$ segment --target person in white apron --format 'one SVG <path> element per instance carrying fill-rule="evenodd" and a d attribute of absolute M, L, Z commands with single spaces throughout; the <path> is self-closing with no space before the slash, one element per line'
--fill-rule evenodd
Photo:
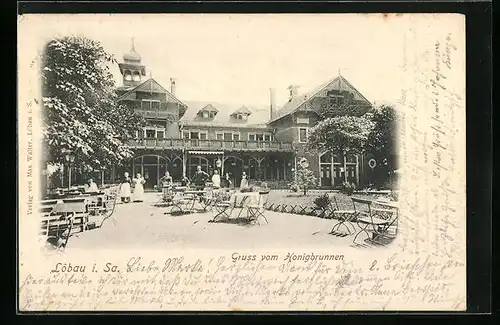
<path fill-rule="evenodd" d="M 140 173 L 137 173 L 136 178 L 133 179 L 134 190 L 133 195 L 133 202 L 143 202 L 144 198 L 144 189 L 143 185 L 144 185 L 146 181 L 145 180 L 141 175 Z"/>
<path fill-rule="evenodd" d="M 217 169 L 216 169 L 213 174 L 212 179 L 213 188 L 215 189 L 219 189 L 221 186 L 221 180 L 220 175 Z"/>
<path fill-rule="evenodd" d="M 243 172 L 241 181 L 240 185 L 240 189 L 244 189 L 248 188 L 248 181 L 247 177 L 246 172 Z"/>
<path fill-rule="evenodd" d="M 130 186 L 131 180 L 127 171 L 124 174 L 124 179 L 120 186 L 120 196 L 122 203 L 129 203 L 131 200 L 131 184 Z"/>

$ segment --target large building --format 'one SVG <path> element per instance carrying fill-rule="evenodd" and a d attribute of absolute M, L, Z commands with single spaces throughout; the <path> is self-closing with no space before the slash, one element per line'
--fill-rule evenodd
<path fill-rule="evenodd" d="M 132 44 L 132 50 L 123 56 L 123 62 L 118 64 L 124 81 L 118 89 L 121 103 L 132 106 L 148 120 L 150 125 L 128 142 L 135 152 L 133 160 L 122 166 L 113 166 L 106 174 L 106 181 L 114 182 L 126 171 L 136 174 L 141 173 L 147 181 L 146 187 L 151 189 L 158 185 L 160 177 L 168 170 L 176 181 L 184 172 L 189 178 L 199 165 L 210 174 L 216 167 L 222 174 L 230 173 L 236 185 L 240 182 L 242 171 L 246 172 L 250 179 L 265 181 L 272 187 L 286 187 L 294 178 L 298 157 L 306 157 L 318 180 L 318 187 L 334 187 L 346 180 L 362 185 L 368 176 L 367 156 L 345 156 L 328 153 L 307 153 L 304 149 L 309 129 L 320 120 L 319 109 L 327 107 L 354 107 L 353 114 L 362 114 L 371 108 L 371 103 L 343 77 L 339 75 L 305 94 L 299 94 L 296 87 L 291 85 L 289 101 L 278 108 L 275 102 L 274 90 L 270 90 L 270 107 L 261 108 L 242 105 L 229 105 L 213 102 L 188 102 L 176 97 L 176 79 L 171 79 L 168 89 L 148 75 L 139 55 Z"/>

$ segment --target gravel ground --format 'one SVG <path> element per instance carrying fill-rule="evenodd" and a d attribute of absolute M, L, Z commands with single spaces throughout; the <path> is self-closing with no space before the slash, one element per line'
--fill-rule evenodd
<path fill-rule="evenodd" d="M 144 203 L 117 204 L 114 216 L 116 226 L 111 220 L 107 220 L 102 227 L 73 235 L 70 239 L 66 251 L 75 248 L 93 249 L 140 248 L 241 248 L 298 247 L 314 247 L 357 246 L 352 243 L 353 236 L 338 237 L 329 233 L 336 221 L 314 217 L 266 211 L 266 216 L 269 223 L 261 220 L 261 225 L 251 225 L 233 222 L 208 223 L 213 217 L 212 212 L 196 213 L 174 216 L 167 213 L 168 208 L 155 207 L 154 203 L 158 200 L 158 193 L 146 193 Z M 361 242 L 366 238 L 361 235 L 356 241 Z"/>

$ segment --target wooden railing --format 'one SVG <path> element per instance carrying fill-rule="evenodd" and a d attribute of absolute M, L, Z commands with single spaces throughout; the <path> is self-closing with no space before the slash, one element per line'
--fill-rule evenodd
<path fill-rule="evenodd" d="M 291 143 L 272 141 L 238 141 L 216 140 L 181 139 L 153 139 L 142 138 L 138 139 L 132 139 L 128 140 L 128 145 L 137 148 L 150 148 L 173 149 L 182 149 L 180 148 L 193 149 L 228 150 L 254 151 L 293 151 L 295 146 Z"/>

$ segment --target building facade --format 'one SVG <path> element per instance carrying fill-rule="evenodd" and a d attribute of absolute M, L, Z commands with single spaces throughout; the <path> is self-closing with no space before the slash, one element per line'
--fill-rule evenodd
<path fill-rule="evenodd" d="M 104 182 L 117 182 L 125 171 L 135 174 L 140 172 L 146 180 L 146 189 L 152 189 L 159 185 L 160 177 L 168 170 L 175 180 L 179 180 L 184 172 L 190 178 L 198 166 L 210 174 L 216 169 L 222 174 L 229 173 L 237 186 L 244 171 L 252 181 L 266 181 L 270 186 L 285 188 L 294 179 L 298 158 L 306 157 L 318 180 L 318 187 L 331 188 L 340 185 L 346 180 L 362 186 L 370 178 L 368 165 L 369 155 L 344 156 L 327 152 L 307 152 L 305 147 L 309 130 L 322 118 L 318 110 L 327 107 L 353 107 L 353 114 L 362 114 L 371 108 L 371 103 L 343 77 L 339 75 L 306 94 L 299 94 L 296 87 L 290 86 L 290 99 L 278 109 L 275 102 L 275 91 L 270 89 L 270 107 L 263 108 L 240 105 L 230 105 L 212 102 L 196 102 L 182 101 L 176 97 L 176 80 L 171 78 L 168 90 L 152 77 L 147 77 L 146 69 L 141 60 L 133 45 L 131 51 L 123 56 L 123 62 L 119 64 L 123 84 L 117 89 L 121 103 L 132 107 L 147 119 L 150 125 L 127 142 L 135 151 L 135 158 L 122 166 L 112 166 L 103 173 Z"/>

